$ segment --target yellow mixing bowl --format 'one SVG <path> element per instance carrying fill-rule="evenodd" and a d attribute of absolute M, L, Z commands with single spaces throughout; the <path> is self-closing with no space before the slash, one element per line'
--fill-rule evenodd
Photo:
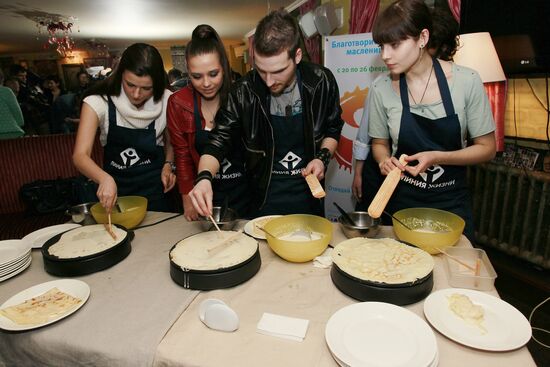
<path fill-rule="evenodd" d="M 147 210 L 147 200 L 145 197 L 137 196 L 126 196 L 124 197 L 118 197 L 117 202 L 120 211 L 118 211 L 117 207 L 114 207 L 111 214 L 111 219 L 112 223 L 120 225 L 128 229 L 131 229 L 137 226 L 145 217 Z M 90 210 L 94 218 L 97 223 L 108 223 L 108 217 L 106 212 L 100 203 L 93 205 Z"/>
<path fill-rule="evenodd" d="M 455 245 L 459 240 L 465 226 L 464 220 L 459 216 L 453 213 L 447 211 L 429 208 L 407 208 L 394 213 L 394 217 L 408 224 L 414 218 L 418 219 L 417 223 L 431 223 L 429 221 L 443 223 L 450 229 L 443 231 L 428 231 L 421 228 L 414 230 L 410 230 L 393 218 L 392 219 L 394 231 L 399 240 L 406 242 L 418 247 L 431 254 L 439 254 L 439 249 L 443 249 Z"/>
<path fill-rule="evenodd" d="M 270 220 L 264 227 L 266 231 L 266 237 L 268 244 L 273 251 L 282 258 L 291 262 L 306 262 L 311 260 L 325 251 L 332 238 L 332 223 L 326 219 L 318 216 L 302 214 L 294 214 L 284 216 Z M 285 239 L 290 235 L 299 232 L 303 234 L 295 238 L 295 240 Z M 315 238 L 320 234 L 320 238 L 311 240 L 306 238 L 311 231 L 311 237 Z"/>

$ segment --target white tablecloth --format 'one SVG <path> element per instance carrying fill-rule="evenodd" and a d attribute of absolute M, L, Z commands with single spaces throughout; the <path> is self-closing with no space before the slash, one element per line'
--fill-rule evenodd
<path fill-rule="evenodd" d="M 330 269 L 321 269 L 313 267 L 311 262 L 299 264 L 284 261 L 272 252 L 265 241 L 260 241 L 262 267 L 255 277 L 238 287 L 201 293 L 178 320 L 160 343 L 155 360 L 155 366 L 184 366 L 189 367 L 240 366 L 284 367 L 297 366 L 337 366 L 325 342 L 325 326 L 332 314 L 341 308 L 357 301 L 343 294 L 335 287 L 330 278 Z M 440 355 L 440 367 L 482 366 L 487 367 L 520 367 L 536 366 L 526 347 L 511 352 L 495 353 L 476 350 L 460 345 L 435 332 Z M 256 333 L 256 326 L 264 312 L 311 320 L 304 342 L 297 342 Z M 236 311 L 240 318 L 240 327 L 236 332 L 228 333 L 208 329 L 198 318 L 198 306 L 206 298 L 219 298 Z M 435 257 L 434 282 L 434 291 L 449 287 L 443 264 L 443 259 L 440 255 Z M 423 301 L 405 307 L 423 318 Z M 346 239 L 336 223 L 332 245 Z M 393 237 L 392 227 L 383 227 L 379 237 Z M 463 236 L 457 246 L 472 246 Z M 488 293 L 498 296 L 496 290 Z"/>
<path fill-rule="evenodd" d="M 35 330 L 19 333 L 0 332 L 0 365 L 15 366 L 53 365 L 58 366 L 90 365 L 109 366 L 134 366 L 138 365 L 173 366 L 336 366 L 324 339 L 325 326 L 331 315 L 342 307 L 357 302 L 343 294 L 332 284 L 328 269 L 314 268 L 311 262 L 300 264 L 286 262 L 275 255 L 264 241 L 260 241 L 262 264 L 260 271 L 249 281 L 235 288 L 199 293 L 183 289 L 170 279 L 168 253 L 171 246 L 179 240 L 200 231 L 199 223 L 189 223 L 181 216 L 160 224 L 137 230 L 130 256 L 110 269 L 78 278 L 91 285 L 91 297 L 81 310 L 57 323 Z M 526 347 L 511 352 L 495 353 L 480 351 L 457 344 L 436 332 L 441 366 L 528 367 L 535 365 Z M 297 342 L 256 333 L 256 326 L 264 312 L 307 319 L 311 321 L 305 340 Z M 198 318 L 198 306 L 205 298 L 220 298 L 235 310 L 240 318 L 240 328 L 234 333 L 219 332 L 207 328 Z M 30 268 L 21 274 L 0 284 L 0 304 L 17 292 L 39 283 L 58 278 L 45 274 L 40 253 L 33 250 L 33 262 Z M 447 288 L 448 284 L 441 256 L 435 256 L 434 290 Z M 168 215 L 148 212 L 145 223 L 150 223 Z M 406 307 L 422 317 L 423 301 Z M 339 228 L 335 225 L 333 245 L 345 239 Z M 390 226 L 381 230 L 381 236 L 394 236 Z M 471 246 L 464 236 L 457 246 Z M 497 295 L 496 290 L 488 293 Z"/>
<path fill-rule="evenodd" d="M 0 365 L 17 366 L 49 365 L 54 366 L 151 366 L 158 344 L 174 322 L 198 293 L 178 286 L 170 279 L 168 252 L 172 245 L 185 236 L 200 231 L 198 224 L 168 221 L 152 227 L 136 230 L 131 253 L 123 261 L 104 271 L 74 278 L 87 282 L 91 289 L 90 298 L 78 312 L 56 323 L 37 329 L 14 333 L 0 331 Z M 39 250 L 33 250 L 31 267 L 21 274 L 0 284 L 0 304 L 16 293 L 36 284 L 60 278 L 47 274 L 44 269 L 42 256 Z M 145 224 L 167 216 L 160 213 L 148 213 Z"/>

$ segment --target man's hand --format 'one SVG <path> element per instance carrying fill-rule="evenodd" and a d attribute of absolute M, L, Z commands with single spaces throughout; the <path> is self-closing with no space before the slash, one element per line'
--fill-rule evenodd
<path fill-rule="evenodd" d="M 199 214 L 206 217 L 212 215 L 212 204 L 213 196 L 212 185 L 210 181 L 205 179 L 199 181 L 189 193 L 191 200 L 193 206 L 198 213 Z"/>
<path fill-rule="evenodd" d="M 310 174 L 314 174 L 320 182 L 324 178 L 324 174 L 325 168 L 323 162 L 319 159 L 313 159 L 313 160 L 309 162 L 307 166 L 302 170 L 302 176 L 305 177 L 309 175 Z"/>

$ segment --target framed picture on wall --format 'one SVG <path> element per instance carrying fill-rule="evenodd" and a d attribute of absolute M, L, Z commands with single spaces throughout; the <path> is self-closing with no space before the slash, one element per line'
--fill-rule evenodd
<path fill-rule="evenodd" d="M 62 67 L 63 72 L 64 84 L 67 90 L 73 90 L 77 89 L 79 85 L 77 75 L 79 71 L 84 70 L 84 66 L 81 64 L 63 64 Z"/>

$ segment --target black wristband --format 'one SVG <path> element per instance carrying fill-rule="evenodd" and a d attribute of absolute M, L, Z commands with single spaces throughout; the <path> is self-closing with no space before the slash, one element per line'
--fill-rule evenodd
<path fill-rule="evenodd" d="M 210 171 L 206 170 L 202 170 L 204 171 L 199 172 L 197 176 L 194 181 L 194 185 L 195 185 L 200 181 L 204 179 L 206 179 L 211 182 L 213 177 Z"/>
<path fill-rule="evenodd" d="M 331 159 L 331 154 L 329 149 L 327 148 L 323 148 L 319 150 L 316 155 L 315 158 L 321 160 L 324 165 L 325 169 L 326 170 Z"/>

